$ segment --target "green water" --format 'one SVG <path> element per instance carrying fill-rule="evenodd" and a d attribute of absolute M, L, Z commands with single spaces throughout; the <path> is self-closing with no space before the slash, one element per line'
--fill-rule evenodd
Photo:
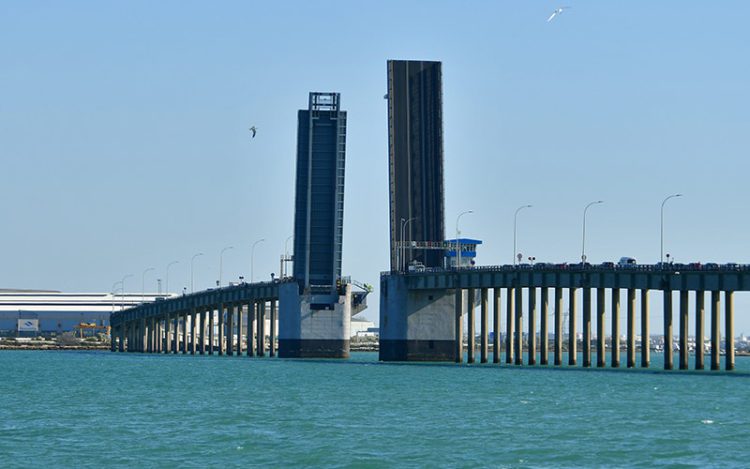
<path fill-rule="evenodd" d="M 750 467 L 750 358 L 737 357 L 738 373 L 673 373 L 440 365 L 378 364 L 376 354 L 357 354 L 347 362 L 125 354 L 102 352 L 0 352 L 0 467 L 237 467 L 242 466 L 427 467 L 483 466 L 500 467 L 663 466 Z"/>

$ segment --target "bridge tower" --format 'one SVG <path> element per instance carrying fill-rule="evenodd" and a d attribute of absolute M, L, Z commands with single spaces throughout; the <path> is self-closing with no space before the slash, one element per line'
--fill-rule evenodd
<path fill-rule="evenodd" d="M 346 112 L 340 109 L 340 94 L 313 92 L 309 94 L 308 109 L 298 111 L 293 273 L 296 282 L 282 285 L 280 291 L 279 332 L 279 357 L 321 357 L 344 358 L 349 356 L 351 301 L 351 286 L 341 282 L 346 132 Z"/>

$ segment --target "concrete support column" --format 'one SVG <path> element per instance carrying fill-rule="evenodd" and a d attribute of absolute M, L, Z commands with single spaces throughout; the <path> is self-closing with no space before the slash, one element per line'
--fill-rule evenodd
<path fill-rule="evenodd" d="M 475 309 L 475 289 L 469 288 L 467 292 L 467 330 L 468 340 L 467 363 L 474 363 L 475 361 Z"/>
<path fill-rule="evenodd" d="M 664 311 L 664 370 L 673 370 L 673 329 L 672 290 L 668 289 L 664 291 L 664 299 L 663 303 Z"/>
<path fill-rule="evenodd" d="M 227 320 L 226 345 L 226 352 L 228 356 L 233 356 L 234 352 L 233 340 L 234 332 L 234 305 L 230 303 L 226 308 Z"/>
<path fill-rule="evenodd" d="M 620 330 L 619 326 L 620 312 L 620 290 L 616 288 L 611 291 L 612 311 L 611 342 L 611 366 L 614 368 L 618 368 L 620 364 Z"/>
<path fill-rule="evenodd" d="M 119 352 L 124 352 L 125 350 L 125 328 L 123 324 L 122 324 L 118 326 L 118 333 L 119 339 L 118 348 Z"/>
<path fill-rule="evenodd" d="M 243 332 L 243 307 L 242 303 L 238 303 L 237 306 L 237 356 L 243 356 L 243 344 L 242 340 Z"/>
<path fill-rule="evenodd" d="M 247 342 L 247 353 L 248 357 L 254 357 L 256 350 L 255 338 L 256 310 L 256 301 L 252 301 L 247 304 L 248 309 Z"/>
<path fill-rule="evenodd" d="M 191 345 L 191 349 L 190 354 L 195 355 L 197 351 L 196 330 L 198 326 L 198 314 L 196 309 L 193 308 L 191 318 L 190 339 Z"/>
<path fill-rule="evenodd" d="M 679 369 L 684 370 L 689 369 L 689 358 L 688 333 L 689 335 L 688 326 L 689 317 L 688 304 L 689 299 L 687 290 L 680 290 L 680 322 L 679 326 L 680 332 L 679 342 L 680 346 L 679 357 Z"/>
<path fill-rule="evenodd" d="M 201 310 L 199 314 L 199 333 L 198 331 L 199 339 L 199 354 L 204 355 L 206 351 L 206 314 L 207 314 L 205 310 Z"/>
<path fill-rule="evenodd" d="M 501 323 L 500 305 L 501 305 L 501 288 L 493 288 L 493 328 L 494 332 L 493 339 L 493 363 L 498 364 L 500 363 L 500 345 Z"/>
<path fill-rule="evenodd" d="M 515 346 L 515 365 L 523 365 L 523 321 L 522 296 L 523 288 L 519 287 L 515 287 L 515 319 L 516 323 Z"/>
<path fill-rule="evenodd" d="M 711 294 L 711 370 L 720 370 L 720 291 L 712 291 Z"/>
<path fill-rule="evenodd" d="M 219 305 L 218 316 L 218 355 L 223 356 L 225 352 L 225 316 L 225 306 L 223 303 Z"/>
<path fill-rule="evenodd" d="M 704 370 L 704 356 L 705 316 L 705 292 L 702 290 L 698 290 L 695 295 L 696 305 L 695 342 L 696 340 L 695 351 L 695 369 L 700 370 Z"/>
<path fill-rule="evenodd" d="M 170 343 L 171 325 L 171 319 L 168 313 L 164 318 L 164 332 L 163 351 L 166 355 L 170 352 L 171 342 Z"/>
<path fill-rule="evenodd" d="M 562 366 L 562 354 L 563 332 L 563 295 L 562 288 L 558 287 L 555 287 L 554 292 L 555 326 L 554 361 L 554 366 Z"/>
<path fill-rule="evenodd" d="M 607 364 L 606 338 L 607 334 L 604 322 L 605 322 L 604 309 L 605 311 L 606 293 L 604 288 L 597 288 L 596 291 L 596 368 L 604 368 Z"/>
<path fill-rule="evenodd" d="M 569 288 L 569 313 L 568 352 L 569 356 L 568 363 L 571 367 L 577 365 L 577 347 L 576 324 L 576 288 Z"/>
<path fill-rule="evenodd" d="M 148 334 L 147 323 L 145 318 L 140 318 L 139 343 L 139 352 L 144 353 L 147 351 Z"/>
<path fill-rule="evenodd" d="M 188 354 L 189 352 L 188 340 L 189 336 L 189 329 L 190 327 L 188 321 L 190 315 L 187 311 L 183 315 L 183 323 L 182 344 L 183 342 L 182 351 L 183 354 Z"/>
<path fill-rule="evenodd" d="M 735 366 L 734 328 L 733 322 L 734 314 L 733 291 L 725 291 L 725 340 L 726 344 L 725 359 L 725 370 L 730 371 L 734 370 Z"/>
<path fill-rule="evenodd" d="M 627 367 L 632 368 L 636 366 L 635 337 L 635 320 L 636 312 L 635 314 L 636 290 L 631 288 L 627 290 Z"/>
<path fill-rule="evenodd" d="M 549 306 L 548 293 L 549 289 L 546 287 L 542 287 L 541 292 L 540 326 L 540 365 L 548 365 L 548 312 Z"/>
<path fill-rule="evenodd" d="M 269 324 L 270 332 L 269 336 L 270 341 L 269 348 L 269 356 L 273 358 L 276 354 L 276 327 L 277 305 L 276 300 L 271 300 L 270 305 L 270 326 Z"/>
<path fill-rule="evenodd" d="M 585 287 L 583 290 L 583 322 L 582 326 L 583 338 L 583 342 L 582 346 L 583 350 L 583 367 L 591 367 L 591 335 L 592 331 L 591 322 L 591 288 Z"/>
<path fill-rule="evenodd" d="M 463 363 L 463 321 L 462 317 L 463 303 L 463 290 L 460 288 L 456 288 L 455 293 L 455 363 Z"/>
<path fill-rule="evenodd" d="M 111 353 L 116 351 L 116 347 L 117 339 L 116 341 L 117 329 L 114 327 L 110 327 L 110 349 Z"/>
<path fill-rule="evenodd" d="M 173 353 L 176 354 L 179 352 L 180 324 L 180 317 L 178 312 L 174 318 L 174 322 L 173 347 Z"/>
<path fill-rule="evenodd" d="M 488 293 L 488 289 L 482 288 L 480 292 L 480 312 L 481 316 L 480 321 L 480 363 L 488 363 Z"/>
<path fill-rule="evenodd" d="M 528 319 L 528 357 L 527 361 L 529 365 L 536 365 L 536 288 L 531 286 L 528 290 L 528 301 L 529 305 L 528 312 L 529 310 Z"/>
<path fill-rule="evenodd" d="M 208 352 L 209 356 L 214 354 L 215 340 L 215 311 L 213 306 L 209 308 L 208 315 L 208 320 L 209 324 L 208 325 L 209 329 L 208 334 L 208 348 L 209 346 Z"/>
<path fill-rule="evenodd" d="M 258 305 L 258 357 L 265 357 L 265 306 L 266 300 L 261 300 Z"/>
<path fill-rule="evenodd" d="M 514 364 L 514 349 L 515 323 L 514 319 L 515 317 L 514 308 L 515 292 L 513 287 L 507 289 L 506 306 L 506 322 L 507 326 L 506 335 L 506 364 Z"/>
<path fill-rule="evenodd" d="M 650 345 L 649 322 L 649 291 L 645 289 L 641 291 L 641 367 L 646 368 L 650 367 Z"/>

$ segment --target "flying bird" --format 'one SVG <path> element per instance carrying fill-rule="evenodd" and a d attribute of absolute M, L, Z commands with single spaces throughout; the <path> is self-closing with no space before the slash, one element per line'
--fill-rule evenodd
<path fill-rule="evenodd" d="M 249 131 L 252 132 L 252 138 L 255 138 L 257 130 L 255 126 L 253 126 L 249 128 Z"/>
<path fill-rule="evenodd" d="M 556 9 L 555 9 L 548 19 L 547 22 L 551 22 L 554 18 L 562 14 L 564 10 L 572 8 L 570 7 L 561 7 Z"/>

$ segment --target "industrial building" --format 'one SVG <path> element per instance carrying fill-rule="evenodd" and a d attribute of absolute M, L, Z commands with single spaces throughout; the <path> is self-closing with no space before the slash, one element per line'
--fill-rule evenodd
<path fill-rule="evenodd" d="M 441 62 L 426 61 L 389 60 L 387 64 L 388 90 L 389 170 L 391 271 L 401 270 L 414 261 L 426 267 L 443 267 L 443 252 L 436 250 L 400 250 L 397 245 L 399 241 L 444 242 L 444 209 L 442 71 Z M 400 259 L 398 255 L 404 255 L 406 259 Z"/>
<path fill-rule="evenodd" d="M 144 295 L 133 293 L 116 294 L 104 293 L 65 293 L 58 291 L 40 290 L 0 289 L 0 336 L 20 336 L 46 335 L 71 331 L 80 324 L 93 324 L 104 327 L 109 326 L 110 315 L 115 311 L 136 305 L 144 301 L 151 302 L 171 295 L 149 293 Z"/>

